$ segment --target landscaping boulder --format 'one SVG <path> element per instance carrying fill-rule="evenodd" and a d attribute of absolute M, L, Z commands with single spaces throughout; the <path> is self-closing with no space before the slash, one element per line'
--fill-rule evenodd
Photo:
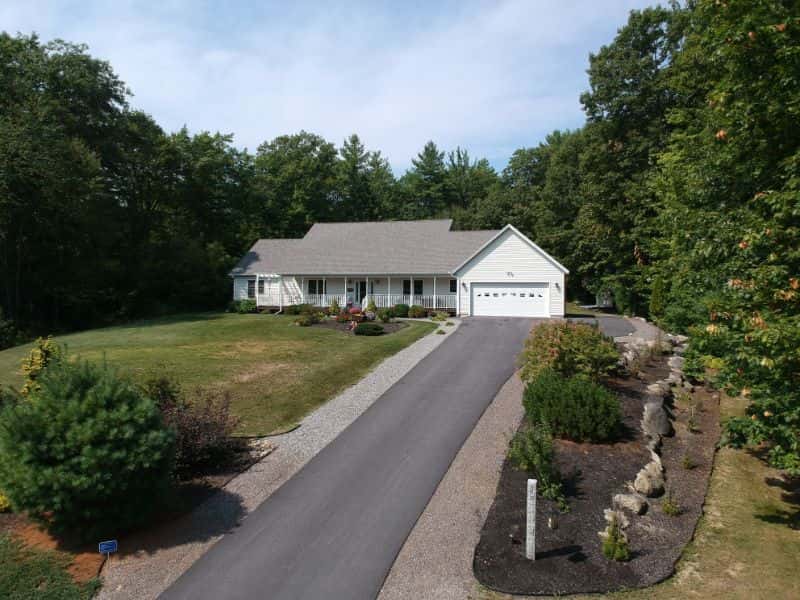
<path fill-rule="evenodd" d="M 646 391 L 649 396 L 658 396 L 662 398 L 666 395 L 666 391 L 663 386 L 658 383 L 654 383 L 647 386 Z"/>
<path fill-rule="evenodd" d="M 643 416 L 641 422 L 642 431 L 647 435 L 651 436 L 655 435 L 666 436 L 673 434 L 672 426 L 667 414 L 662 404 L 656 403 L 649 403 L 644 406 Z"/>
<path fill-rule="evenodd" d="M 668 377 L 667 376 L 667 381 L 671 384 L 676 386 L 680 385 L 682 381 L 682 377 L 680 373 L 676 371 L 672 371 Z"/>
<path fill-rule="evenodd" d="M 645 513 L 648 507 L 648 504 L 644 497 L 636 493 L 631 493 L 629 494 L 616 494 L 613 498 L 613 504 L 615 508 L 628 510 L 635 514 L 640 515 Z"/>
<path fill-rule="evenodd" d="M 634 483 L 634 487 L 635 491 L 647 497 L 653 497 L 661 495 L 664 491 L 665 482 L 663 475 L 663 468 L 660 461 L 653 460 L 649 463 L 637 473 Z"/>
<path fill-rule="evenodd" d="M 649 451 L 655 453 L 659 452 L 660 450 L 662 440 L 660 435 L 657 434 L 647 435 L 647 441 L 646 446 Z"/>
<path fill-rule="evenodd" d="M 685 358 L 681 356 L 673 356 L 668 359 L 668 366 L 673 370 L 682 371 L 685 363 Z"/>
<path fill-rule="evenodd" d="M 669 335 L 668 338 L 670 342 L 674 345 L 684 345 L 688 342 L 689 338 L 684 335 Z"/>
<path fill-rule="evenodd" d="M 672 351 L 675 355 L 682 356 L 685 352 L 687 348 L 686 345 L 678 345 L 673 348 Z"/>

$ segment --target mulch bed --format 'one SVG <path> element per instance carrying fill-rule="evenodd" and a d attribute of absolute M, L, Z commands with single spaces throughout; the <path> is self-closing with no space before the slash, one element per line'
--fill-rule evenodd
<path fill-rule="evenodd" d="M 353 333 L 350 327 L 352 326 L 351 322 L 340 323 L 333 319 L 326 319 L 313 325 L 315 327 L 323 327 L 352 334 Z M 384 334 L 389 334 L 394 333 L 408 326 L 408 324 L 403 322 L 395 322 L 385 323 L 377 321 L 372 321 L 384 327 Z"/>
<path fill-rule="evenodd" d="M 670 576 L 685 544 L 691 539 L 702 509 L 713 461 L 715 445 L 719 437 L 719 406 L 708 391 L 699 388 L 692 396 L 702 402 L 702 410 L 695 416 L 700 431 L 690 433 L 686 424 L 690 408 L 682 401 L 674 405 L 676 436 L 664 439 L 661 454 L 667 486 L 683 510 L 679 516 L 666 516 L 661 509 L 662 498 L 648 499 L 650 505 L 645 515 L 638 516 L 625 512 L 631 523 L 627 530 L 632 560 L 622 563 L 608 560 L 602 555 L 599 533 L 605 528 L 604 509 L 610 507 L 614 494 L 627 492 L 626 485 L 650 459 L 639 428 L 646 385 L 669 374 L 665 357 L 645 367 L 641 378 L 620 378 L 609 381 L 609 386 L 619 394 L 627 433 L 620 442 L 612 444 L 579 444 L 561 440 L 556 441 L 556 462 L 565 480 L 565 490 L 571 510 L 560 514 L 554 502 L 537 498 L 536 562 L 525 558 L 526 488 L 530 474 L 517 470 L 506 460 L 503 466 L 496 497 L 485 522 L 475 552 L 473 566 L 475 576 L 486 587 L 501 592 L 525 595 L 549 595 L 604 592 L 652 585 Z M 556 517 L 557 527 L 551 530 L 546 523 L 551 516 Z M 691 464 L 684 462 L 687 455 Z"/>

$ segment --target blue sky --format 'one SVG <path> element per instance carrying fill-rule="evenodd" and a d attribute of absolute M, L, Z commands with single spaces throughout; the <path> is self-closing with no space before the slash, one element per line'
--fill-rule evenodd
<path fill-rule="evenodd" d="M 501 169 L 516 148 L 535 145 L 551 130 L 577 127 L 584 121 L 578 97 L 587 87 L 588 54 L 611 40 L 631 10 L 653 4 L 643 0 L 516 0 L 485 2 L 243 2 L 164 0 L 157 2 L 4 0 L 0 5 L 0 29 L 10 32 L 37 32 L 43 40 L 58 38 L 87 44 L 92 55 L 108 60 L 133 93 L 130 104 L 149 113 L 169 132 L 186 124 L 191 131 L 212 130 L 235 134 L 235 144 L 254 150 L 262 141 L 303 129 L 320 134 L 338 145 L 349 133 L 358 133 L 369 149 L 381 150 L 399 175 L 429 138 L 443 149 L 467 148 L 473 157 L 485 157 Z"/>

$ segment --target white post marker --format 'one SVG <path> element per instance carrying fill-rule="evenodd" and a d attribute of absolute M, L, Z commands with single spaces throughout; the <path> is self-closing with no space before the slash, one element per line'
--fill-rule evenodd
<path fill-rule="evenodd" d="M 536 503 L 537 483 L 537 479 L 527 479 L 527 517 L 526 540 L 526 557 L 530 560 L 535 560 L 535 541 L 536 519 Z"/>

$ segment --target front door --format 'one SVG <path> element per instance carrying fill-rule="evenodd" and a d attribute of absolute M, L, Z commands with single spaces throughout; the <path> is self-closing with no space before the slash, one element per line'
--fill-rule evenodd
<path fill-rule="evenodd" d="M 358 281 L 357 291 L 358 289 L 358 293 L 357 302 L 362 305 L 364 299 L 367 294 L 367 287 L 366 280 Z"/>

